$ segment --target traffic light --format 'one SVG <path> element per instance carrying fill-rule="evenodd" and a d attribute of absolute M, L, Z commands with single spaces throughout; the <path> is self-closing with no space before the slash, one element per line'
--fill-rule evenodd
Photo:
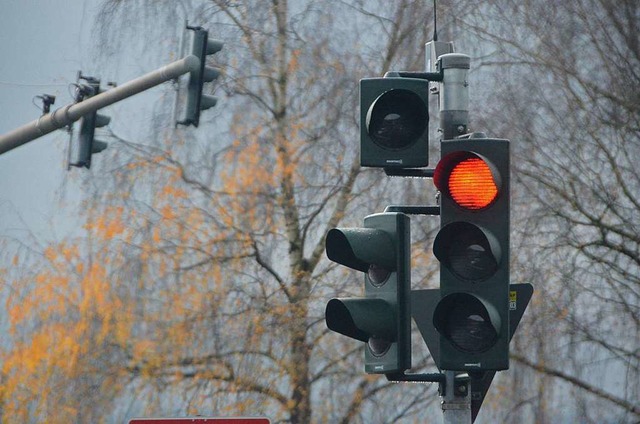
<path fill-rule="evenodd" d="M 384 374 L 401 372 L 411 367 L 410 314 L 410 229 L 409 217 L 402 213 L 381 213 L 368 216 L 364 219 L 364 228 L 337 228 L 329 231 L 326 238 L 326 252 L 329 259 L 340 264 L 364 273 L 364 298 L 334 298 L 328 302 L 325 313 L 327 327 L 331 330 L 366 343 L 365 352 L 365 372 L 369 373 Z"/>
<path fill-rule="evenodd" d="M 440 350 L 438 368 L 447 370 L 467 371 L 502 370 L 508 368 L 509 320 L 509 229 L 510 217 L 509 172 L 509 140 L 488 139 L 482 134 L 468 138 L 442 141 L 442 158 L 434 171 L 434 182 L 441 194 L 441 228 L 434 241 L 433 251 L 440 263 L 440 299 L 433 313 L 433 324 L 440 335 Z"/>
<path fill-rule="evenodd" d="M 187 89 L 187 96 L 186 115 L 184 120 L 177 123 L 185 125 L 193 125 L 198 128 L 199 123 L 200 111 L 208 109 L 216 105 L 217 101 L 217 97 L 203 94 L 203 86 L 205 82 L 210 82 L 219 77 L 220 71 L 216 68 L 206 66 L 206 57 L 220 51 L 223 46 L 223 42 L 208 37 L 208 32 L 200 27 L 188 27 L 187 28 L 193 30 L 192 49 L 192 54 L 196 56 L 200 61 L 200 67 L 196 70 L 190 73 Z"/>
<path fill-rule="evenodd" d="M 90 168 L 92 155 L 101 152 L 106 149 L 108 145 L 106 142 L 95 139 L 95 129 L 108 125 L 111 119 L 109 116 L 100 114 L 96 111 L 88 114 L 82 117 L 80 125 L 78 154 L 75 163 L 69 163 L 73 166 Z M 82 100 L 96 95 L 101 92 L 100 81 L 91 77 L 82 77 L 88 83 L 79 85 L 79 95 L 78 99 Z"/>
<path fill-rule="evenodd" d="M 428 166 L 428 132 L 429 112 L 428 107 L 429 81 L 425 79 L 393 77 L 386 78 L 369 78 L 360 80 L 361 136 L 361 165 L 369 167 L 396 168 L 409 168 Z"/>

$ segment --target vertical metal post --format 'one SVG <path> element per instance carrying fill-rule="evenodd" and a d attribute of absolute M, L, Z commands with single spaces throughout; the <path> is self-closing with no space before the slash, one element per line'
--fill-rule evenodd
<path fill-rule="evenodd" d="M 471 399 L 470 380 L 468 375 L 463 373 L 458 373 L 454 371 L 444 371 L 446 380 L 444 394 L 442 395 L 441 406 L 443 413 L 443 420 L 444 424 L 468 424 L 472 423 Z"/>
<path fill-rule="evenodd" d="M 438 59 L 438 67 L 443 73 L 443 79 L 439 93 L 440 113 L 440 126 L 443 132 L 443 139 L 448 140 L 467 133 L 469 106 L 468 80 L 467 77 L 470 66 L 470 57 L 464 54 L 452 53 L 442 55 Z"/>
<path fill-rule="evenodd" d="M 439 95 L 440 121 L 439 125 L 442 132 L 442 140 L 447 140 L 455 138 L 466 133 L 468 129 L 469 107 L 468 81 L 467 77 L 470 66 L 470 57 L 463 54 L 453 53 L 453 43 L 434 41 L 426 44 L 426 72 L 432 72 L 436 70 L 442 72 L 444 80 L 431 90 Z M 471 388 L 468 374 L 454 371 L 444 371 L 445 381 L 441 389 L 441 404 L 444 424 L 469 424 L 473 422 L 471 407 Z"/>

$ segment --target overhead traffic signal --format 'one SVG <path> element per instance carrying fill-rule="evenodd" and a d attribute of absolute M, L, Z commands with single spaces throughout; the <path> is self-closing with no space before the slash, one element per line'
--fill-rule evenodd
<path fill-rule="evenodd" d="M 369 167 L 396 168 L 409 168 L 428 166 L 428 134 L 429 112 L 428 107 L 429 81 L 425 79 L 394 77 L 386 78 L 369 78 L 360 80 L 361 138 L 361 165 Z"/>
<path fill-rule="evenodd" d="M 193 31 L 192 48 L 192 54 L 196 56 L 200 61 L 200 67 L 190 73 L 187 89 L 187 102 L 185 119 L 177 123 L 185 125 L 193 125 L 198 128 L 199 123 L 200 111 L 208 109 L 216 105 L 218 99 L 214 96 L 203 94 L 204 83 L 212 81 L 219 77 L 220 73 L 219 69 L 206 66 L 206 57 L 221 51 L 224 42 L 208 37 L 208 31 L 200 27 L 192 27 L 188 26 L 187 28 Z"/>
<path fill-rule="evenodd" d="M 74 163 L 69 164 L 73 166 L 90 168 L 92 155 L 101 152 L 106 149 L 108 145 L 106 142 L 95 139 L 95 130 L 110 124 L 111 117 L 100 114 L 95 111 L 82 117 L 80 125 L 79 140 L 77 159 Z M 79 89 L 78 100 L 83 100 L 95 96 L 101 92 L 100 84 L 100 80 L 90 77 L 81 77 L 88 82 L 79 85 Z"/>
<path fill-rule="evenodd" d="M 442 141 L 442 158 L 434 172 L 434 182 L 441 194 L 441 228 L 435 239 L 433 249 L 440 263 L 440 298 L 433 315 L 433 323 L 440 336 L 439 368 L 447 370 L 500 370 L 508 368 L 509 320 L 509 234 L 510 216 L 509 173 L 509 140 L 488 139 L 482 134 L 468 138 Z"/>
<path fill-rule="evenodd" d="M 401 372 L 411 367 L 410 317 L 410 228 L 409 217 L 402 213 L 382 213 L 367 216 L 364 221 L 364 228 L 338 228 L 330 230 L 326 238 L 326 252 L 329 259 L 340 264 L 364 273 L 364 298 L 334 298 L 328 302 L 325 313 L 327 327 L 331 330 L 365 343 L 365 372 L 370 373 L 385 374 Z"/>

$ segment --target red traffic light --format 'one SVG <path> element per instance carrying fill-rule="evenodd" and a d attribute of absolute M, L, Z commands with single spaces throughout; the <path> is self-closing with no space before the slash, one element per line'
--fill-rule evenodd
<path fill-rule="evenodd" d="M 471 134 L 468 138 L 441 141 L 441 159 L 434 172 L 434 183 L 440 192 L 440 230 L 434 239 L 433 253 L 440 262 L 440 299 L 433 311 L 433 327 L 440 336 L 440 352 L 437 365 L 441 369 L 487 371 L 503 370 L 509 367 L 509 290 L 510 177 L 509 141 Z"/>
<path fill-rule="evenodd" d="M 482 210 L 492 205 L 500 193 L 501 183 L 500 175 L 495 166 L 485 158 L 475 153 L 466 151 L 452 153 L 441 160 L 436 167 L 434 175 L 434 182 L 437 188 L 445 195 L 449 196 L 459 207 L 469 210 Z"/>

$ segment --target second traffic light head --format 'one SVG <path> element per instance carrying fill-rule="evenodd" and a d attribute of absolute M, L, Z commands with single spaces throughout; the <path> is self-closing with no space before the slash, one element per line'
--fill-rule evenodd
<path fill-rule="evenodd" d="M 400 213 L 383 213 L 366 216 L 363 228 L 338 228 L 330 230 L 326 239 L 326 252 L 329 259 L 337 263 L 364 273 L 364 297 L 331 299 L 326 306 L 325 316 L 327 327 L 333 331 L 365 343 L 365 371 L 369 373 L 392 373 L 409 369 L 411 360 L 410 334 L 410 229 L 408 216 Z"/>
<path fill-rule="evenodd" d="M 208 109 L 216 105 L 218 100 L 215 96 L 203 94 L 203 87 L 204 83 L 212 81 L 219 77 L 220 72 L 217 68 L 209 67 L 205 64 L 207 56 L 217 53 L 222 49 L 223 45 L 222 41 L 207 37 L 209 32 L 199 27 L 186 27 L 193 30 L 192 54 L 200 60 L 200 67 L 196 70 L 191 72 L 187 88 L 187 96 L 186 115 L 184 120 L 178 122 L 178 124 L 199 126 L 200 111 Z"/>
<path fill-rule="evenodd" d="M 391 77 L 392 78 L 369 78 L 360 80 L 360 99 L 361 165 L 371 167 L 394 168 L 406 168 L 423 167 L 428 165 L 428 133 L 429 111 L 428 106 L 429 82 L 423 79 Z"/>
<path fill-rule="evenodd" d="M 89 113 L 82 117 L 80 125 L 80 129 L 78 137 L 78 145 L 76 161 L 69 164 L 71 166 L 90 168 L 91 164 L 92 155 L 104 151 L 108 145 L 106 142 L 95 139 L 95 133 L 97 128 L 101 128 L 106 126 L 110 123 L 111 117 L 98 113 L 95 111 Z M 88 83 L 78 85 L 81 95 L 78 100 L 83 100 L 101 93 L 100 80 L 92 77 L 80 76 Z"/>

